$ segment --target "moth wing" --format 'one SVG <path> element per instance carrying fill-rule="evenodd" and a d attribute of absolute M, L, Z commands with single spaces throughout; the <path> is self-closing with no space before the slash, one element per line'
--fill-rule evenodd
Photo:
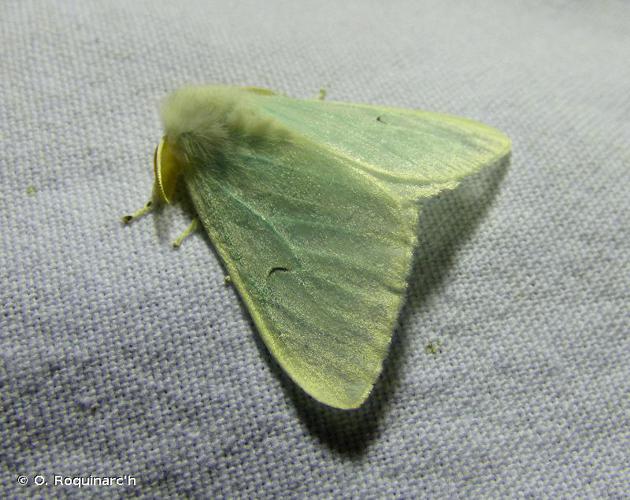
<path fill-rule="evenodd" d="M 297 101 L 281 96 L 252 93 L 258 112 L 272 117 L 290 132 L 284 143 L 237 143 L 207 164 L 186 174 L 186 185 L 200 218 L 272 355 L 297 384 L 319 401 L 337 408 L 357 408 L 366 398 L 379 375 L 406 292 L 407 280 L 416 243 L 417 199 L 456 185 L 458 179 L 509 153 L 509 141 L 502 133 L 478 123 L 448 116 L 386 108 L 314 101 Z"/>
<path fill-rule="evenodd" d="M 337 153 L 353 160 L 356 169 L 392 190 L 399 196 L 415 199 L 434 194 L 442 189 L 455 187 L 458 180 L 488 165 L 495 163 L 510 154 L 511 142 L 507 136 L 494 128 L 469 119 L 445 114 L 396 108 L 315 100 L 297 100 L 278 95 L 256 96 L 257 103 L 268 114 L 288 128 L 314 142 L 324 145 Z"/>
<path fill-rule="evenodd" d="M 185 177 L 187 188 L 199 216 L 272 355 L 296 383 L 317 400 L 337 408 L 356 408 L 365 400 L 380 372 L 405 293 L 407 277 L 416 240 L 417 207 L 410 203 L 402 203 L 380 186 L 371 182 L 353 168 L 351 162 L 307 141 L 296 141 L 272 148 L 242 146 L 224 155 L 207 168 L 195 169 Z"/>

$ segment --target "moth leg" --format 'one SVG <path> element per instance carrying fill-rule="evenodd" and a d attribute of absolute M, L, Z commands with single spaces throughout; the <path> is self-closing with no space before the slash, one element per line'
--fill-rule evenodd
<path fill-rule="evenodd" d="M 123 224 L 129 224 L 137 219 L 138 219 L 145 215 L 154 209 L 155 203 L 150 199 L 142 208 L 136 211 L 131 214 L 123 216 L 121 220 Z"/>
<path fill-rule="evenodd" d="M 179 248 L 184 240 L 199 228 L 199 221 L 197 217 L 195 217 L 190 224 L 177 239 L 172 242 L 173 248 Z"/>

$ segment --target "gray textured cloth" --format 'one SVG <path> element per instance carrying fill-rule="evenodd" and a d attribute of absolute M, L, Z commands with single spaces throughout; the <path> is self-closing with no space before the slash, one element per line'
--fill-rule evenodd
<path fill-rule="evenodd" d="M 0 296 L 0 496 L 61 495 L 80 496 L 312 497 L 623 497 L 630 491 L 629 189 L 630 137 L 630 3 L 614 2 L 331 2 L 21 1 L 0 5 Z M 470 117 L 504 130 L 514 141 L 511 164 L 427 203 L 422 217 L 421 244 L 410 284 L 410 295 L 380 380 L 365 406 L 354 412 L 333 411 L 311 400 L 285 376 L 266 351 L 234 289 L 223 284 L 223 270 L 206 237 L 199 232 L 176 252 L 167 243 L 186 226 L 189 217 L 176 208 L 123 228 L 118 217 L 146 201 L 152 184 L 152 151 L 161 134 L 156 105 L 166 93 L 185 83 L 221 83 L 269 87 L 296 97 L 310 97 L 326 86 L 329 99 L 420 108 Z M 54 476 L 134 476 L 136 485 L 54 487 Z M 50 485 L 32 485 L 40 474 Z M 18 485 L 19 475 L 26 475 L 30 485 Z"/>

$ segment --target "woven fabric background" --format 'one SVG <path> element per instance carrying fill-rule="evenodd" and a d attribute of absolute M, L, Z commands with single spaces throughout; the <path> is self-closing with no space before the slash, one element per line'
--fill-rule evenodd
<path fill-rule="evenodd" d="M 282 1 L 54 1 L 4 0 L 0 8 L 0 498 L 52 495 L 75 497 L 166 496 L 287 498 L 488 497 L 625 497 L 630 490 L 630 211 L 630 6 L 627 2 L 403 1 L 386 2 Z M 118 217 L 142 205 L 151 193 L 153 149 L 162 134 L 156 108 L 163 95 L 185 83 L 217 83 L 264 86 L 297 97 L 313 97 L 323 85 L 330 99 L 426 109 L 471 117 L 505 131 L 514 140 L 511 163 L 424 204 L 418 255 L 406 304 L 383 373 L 368 403 L 356 412 L 335 411 L 312 401 L 286 377 L 267 352 L 234 289 L 223 284 L 223 270 L 207 238 L 199 232 L 175 252 L 168 243 L 188 224 L 188 216 L 175 207 L 124 228 Z M 136 485 L 55 487 L 54 476 L 134 476 Z M 49 486 L 33 485 L 38 474 Z"/>

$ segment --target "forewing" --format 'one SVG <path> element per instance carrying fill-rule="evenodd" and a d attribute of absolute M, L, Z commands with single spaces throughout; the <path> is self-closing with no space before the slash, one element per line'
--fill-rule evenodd
<path fill-rule="evenodd" d="M 249 126 L 242 139 L 231 140 L 220 153 L 185 173 L 186 184 L 199 216 L 271 353 L 296 383 L 317 400 L 338 408 L 356 408 L 365 400 L 381 370 L 404 296 L 416 238 L 418 211 L 416 200 L 455 186 L 461 178 L 508 155 L 511 141 L 496 129 L 468 120 L 447 115 L 373 106 L 314 101 L 299 101 L 250 89 L 246 100 L 248 108 L 241 112 L 234 123 L 260 124 L 264 127 Z"/>
<path fill-rule="evenodd" d="M 417 206 L 400 199 L 356 167 L 356 162 L 314 142 L 297 138 L 282 144 L 237 145 L 209 164 L 191 171 L 186 178 L 187 187 L 200 218 L 270 351 L 295 382 L 316 399 L 333 407 L 357 408 L 367 397 L 380 372 L 406 290 L 406 282 L 416 238 Z"/>
<path fill-rule="evenodd" d="M 510 141 L 508 137 L 496 129 L 468 119 L 437 113 L 375 106 L 313 100 L 296 100 L 277 95 L 259 96 L 254 98 L 259 106 L 268 114 L 296 133 L 328 148 L 337 155 L 343 156 L 352 161 L 355 169 L 359 170 L 391 189 L 399 196 L 415 198 L 434 194 L 442 189 L 455 187 L 459 179 L 505 157 L 510 152 Z"/>

